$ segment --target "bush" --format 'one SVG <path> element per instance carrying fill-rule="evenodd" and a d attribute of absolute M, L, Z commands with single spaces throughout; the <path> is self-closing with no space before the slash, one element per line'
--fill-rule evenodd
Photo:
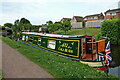
<path fill-rule="evenodd" d="M 111 44 L 118 44 L 116 45 L 120 44 L 119 42 L 120 40 L 120 19 L 113 19 L 111 20 L 107 20 L 103 22 L 101 29 L 101 35 L 105 37 L 109 37 L 111 42 Z"/>

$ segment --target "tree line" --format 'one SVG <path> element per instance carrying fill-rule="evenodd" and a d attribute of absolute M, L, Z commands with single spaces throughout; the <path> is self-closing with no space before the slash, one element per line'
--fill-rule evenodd
<path fill-rule="evenodd" d="M 17 40 L 19 37 L 21 32 L 24 31 L 35 32 L 39 32 L 39 28 L 42 27 L 46 27 L 45 26 L 47 27 L 49 33 L 53 33 L 55 31 L 59 30 L 63 30 L 65 33 L 65 35 L 67 31 L 71 29 L 71 24 L 69 19 L 68 19 L 65 21 L 64 19 L 63 23 L 59 22 L 52 23 L 54 22 L 50 21 L 47 21 L 45 25 L 46 26 L 43 25 L 32 25 L 29 20 L 25 18 L 21 18 L 19 21 L 19 19 L 15 20 L 14 24 L 10 23 L 5 23 L 3 28 L 6 27 L 11 28 L 12 32 L 12 39 L 13 39 Z"/>
<path fill-rule="evenodd" d="M 65 35 L 67 31 L 72 29 L 70 28 L 72 27 L 71 24 L 70 19 L 65 20 L 67 21 L 64 20 L 63 22 L 57 22 L 53 23 L 52 21 L 48 21 L 46 22 L 47 26 L 49 32 L 52 33 L 58 30 L 63 30 L 65 33 Z"/>

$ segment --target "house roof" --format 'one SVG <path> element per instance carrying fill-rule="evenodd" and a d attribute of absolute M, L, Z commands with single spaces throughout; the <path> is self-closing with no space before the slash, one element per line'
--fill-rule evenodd
<path fill-rule="evenodd" d="M 75 18 L 78 23 L 82 18 L 83 20 L 83 17 L 81 16 L 73 16 L 73 18 Z"/>
<path fill-rule="evenodd" d="M 110 11 L 110 9 L 105 12 L 105 14 L 108 12 L 114 12 L 112 11 L 119 12 L 120 12 L 120 8 L 116 8 L 118 9 L 111 9 Z"/>
<path fill-rule="evenodd" d="M 100 17 L 98 16 L 103 15 L 102 12 L 100 14 L 96 14 L 90 15 L 85 16 L 84 18 L 88 17 L 92 17 L 96 16 Z"/>

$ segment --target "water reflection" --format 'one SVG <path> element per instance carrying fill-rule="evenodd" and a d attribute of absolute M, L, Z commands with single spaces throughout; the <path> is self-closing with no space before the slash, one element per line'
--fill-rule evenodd
<path fill-rule="evenodd" d="M 114 75 L 120 77 L 120 66 L 118 67 L 110 68 L 109 71 L 109 73 Z"/>
<path fill-rule="evenodd" d="M 115 63 L 115 65 L 116 67 L 120 65 L 120 46 L 112 45 L 111 46 L 111 51 L 112 59 Z"/>

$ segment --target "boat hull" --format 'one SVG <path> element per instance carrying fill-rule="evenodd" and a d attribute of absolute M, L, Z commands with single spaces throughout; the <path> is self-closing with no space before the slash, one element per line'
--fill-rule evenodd
<path fill-rule="evenodd" d="M 91 61 L 87 62 L 89 61 L 81 61 L 83 60 L 79 61 L 84 64 L 87 64 L 92 67 L 96 69 L 97 68 L 98 68 L 103 71 L 108 70 L 109 67 L 108 66 L 104 66 L 105 64 L 104 60 L 103 62 Z"/>

